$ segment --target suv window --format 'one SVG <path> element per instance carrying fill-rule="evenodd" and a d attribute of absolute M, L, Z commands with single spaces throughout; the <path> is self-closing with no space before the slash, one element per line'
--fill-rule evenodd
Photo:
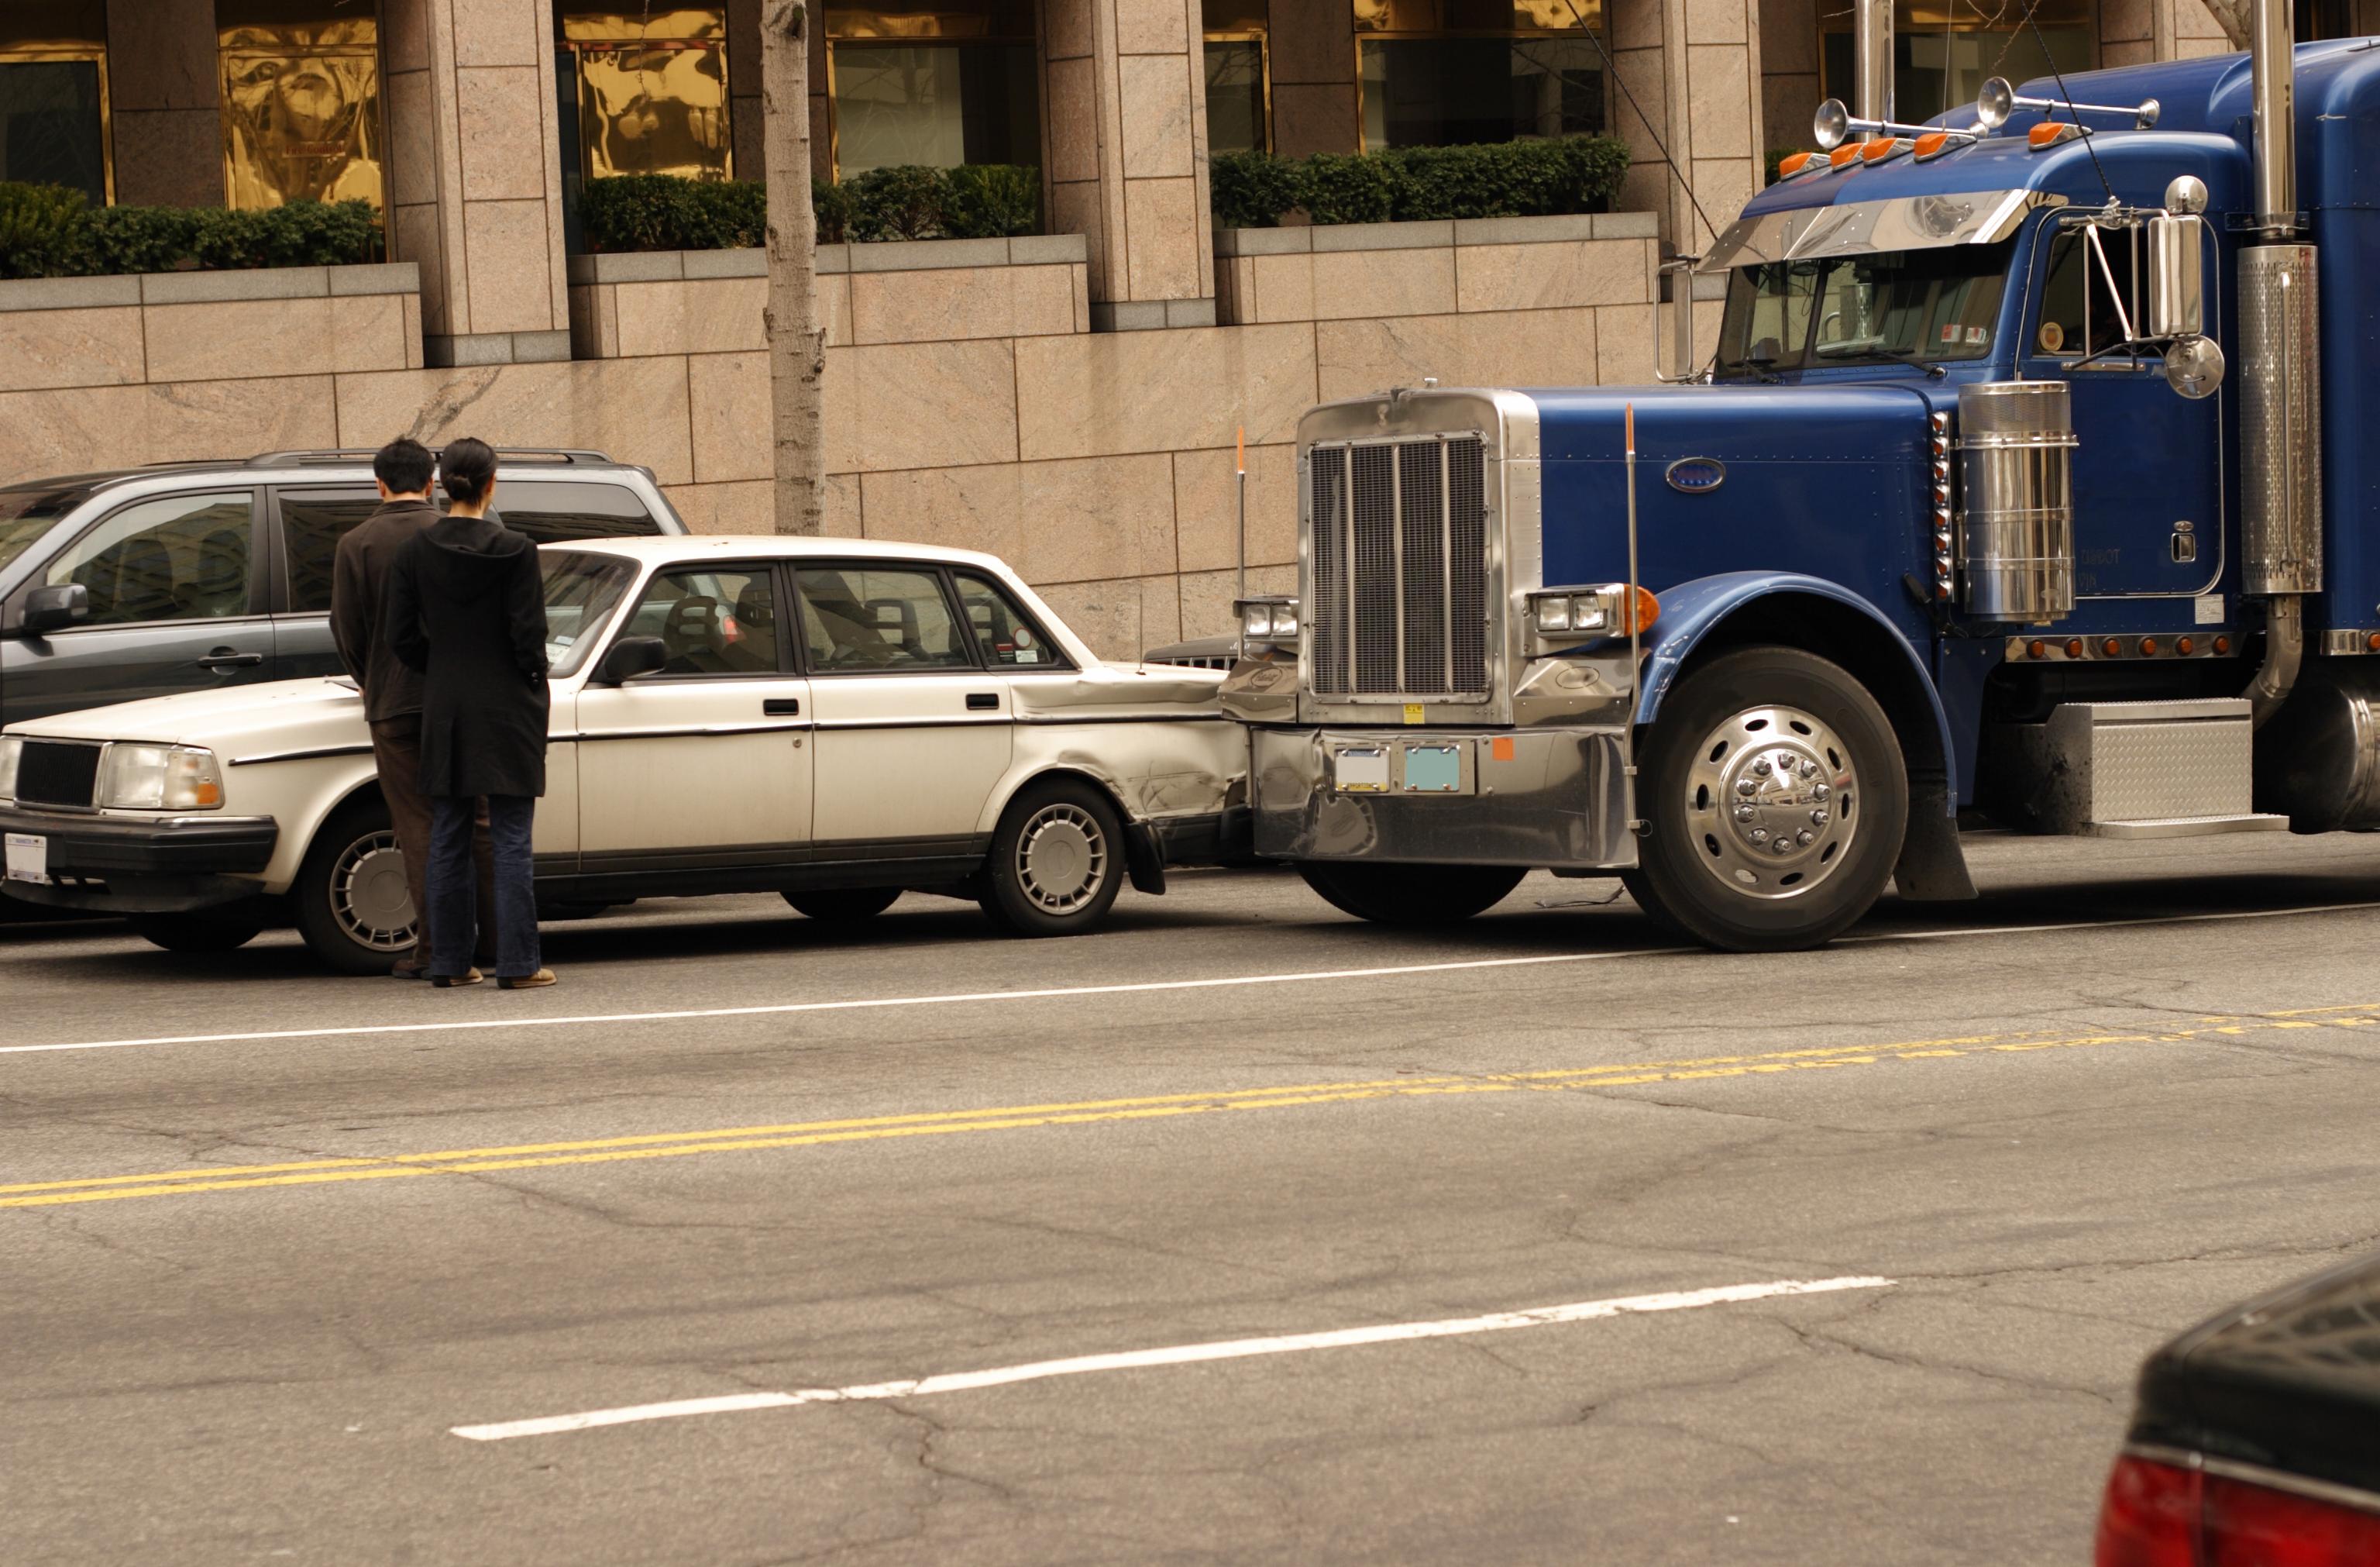
<path fill-rule="evenodd" d="M 505 525 L 542 543 L 605 537 L 658 535 L 663 528 L 633 492 L 618 484 L 516 478 L 501 469 L 492 508 Z"/>
<path fill-rule="evenodd" d="M 1065 667 L 1067 657 L 1037 628 L 1007 591 L 982 578 L 962 575 L 955 578 L 962 607 L 986 659 L 994 667 Z"/>
<path fill-rule="evenodd" d="M 336 547 L 346 533 L 370 517 L 382 504 L 375 489 L 280 492 L 279 499 L 288 583 L 288 607 L 293 613 L 327 613 L 331 607 Z"/>
<path fill-rule="evenodd" d="M 89 495 L 85 488 L 31 485 L 0 491 L 0 569 L 4 569 L 49 531 L 53 525 Z"/>
<path fill-rule="evenodd" d="M 803 570 L 799 575 L 803 633 L 812 673 L 869 673 L 973 668 L 975 661 L 959 633 L 938 573 L 927 570 L 847 567 Z"/>
<path fill-rule="evenodd" d="M 781 667 L 773 571 L 766 565 L 677 568 L 657 573 L 649 582 L 621 636 L 660 637 L 669 657 L 662 673 L 670 675 L 732 675 L 778 673 Z"/>
<path fill-rule="evenodd" d="M 104 519 L 51 564 L 45 579 L 48 585 L 82 584 L 89 591 L 91 626 L 241 616 L 251 613 L 251 567 L 255 534 L 251 492 L 237 492 L 163 497 L 128 505 Z"/>

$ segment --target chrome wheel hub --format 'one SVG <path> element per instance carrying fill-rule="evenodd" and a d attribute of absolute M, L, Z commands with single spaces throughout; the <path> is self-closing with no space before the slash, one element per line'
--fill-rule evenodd
<path fill-rule="evenodd" d="M 330 881 L 331 908 L 342 929 L 356 942 L 375 951 L 400 952 L 415 944 L 418 920 L 394 832 L 385 831 L 366 835 L 350 844 L 333 869 Z"/>
<path fill-rule="evenodd" d="M 1773 900 L 1805 893 L 1838 870 L 1858 828 L 1859 782 L 1850 751 L 1827 725 L 1804 711 L 1784 706 L 1745 710 L 1719 724 L 1704 738 L 1685 780 L 1687 817 L 1701 864 L 1737 894 Z"/>
<path fill-rule="evenodd" d="M 1020 888 L 1036 907 L 1053 915 L 1071 914 L 1087 904 L 1100 891 L 1109 873 L 1109 846 L 1098 821 L 1083 809 L 1067 803 L 1044 807 L 1026 822 L 1018 839 L 1015 871 Z"/>

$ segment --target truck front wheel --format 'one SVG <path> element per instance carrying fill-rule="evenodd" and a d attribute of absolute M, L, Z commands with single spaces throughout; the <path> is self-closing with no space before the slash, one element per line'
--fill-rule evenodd
<path fill-rule="evenodd" d="M 1345 913 L 1375 923 L 1403 928 L 1454 924 L 1486 911 L 1509 895 L 1525 873 L 1523 869 L 1343 861 L 1304 861 L 1296 867 L 1308 884 L 1322 899 Z"/>
<path fill-rule="evenodd" d="M 1639 759 L 1638 810 L 1650 825 L 1639 846 L 1640 867 L 1623 877 L 1633 898 L 1657 918 L 1712 947 L 1739 952 L 1800 950 L 1825 944 L 1861 918 L 1882 893 L 1898 857 L 1907 820 L 1908 788 L 1903 759 L 1888 719 L 1869 693 L 1840 665 L 1798 650 L 1757 646 L 1725 654 L 1694 671 L 1669 696 Z"/>

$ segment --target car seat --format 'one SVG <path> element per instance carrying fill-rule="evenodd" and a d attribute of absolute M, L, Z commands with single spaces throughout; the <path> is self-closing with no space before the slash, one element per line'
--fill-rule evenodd
<path fill-rule="evenodd" d="M 712 596 L 691 594 L 678 600 L 672 607 L 663 626 L 662 638 L 667 656 L 664 674 L 710 674 L 726 673 L 725 640 L 719 600 Z"/>

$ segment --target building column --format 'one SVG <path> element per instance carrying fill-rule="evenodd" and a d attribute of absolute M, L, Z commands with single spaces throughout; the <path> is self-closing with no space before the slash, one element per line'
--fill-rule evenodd
<path fill-rule="evenodd" d="M 111 7 L 107 66 L 116 202 L 123 205 L 222 206 L 225 200 L 215 15 L 212 0 L 156 0 L 139 8 L 137 24 L 125 5 Z"/>
<path fill-rule="evenodd" d="M 1201 12 L 1197 0 L 1047 0 L 1042 23 L 1050 225 L 1053 232 L 1086 234 L 1089 242 L 1088 284 L 1095 331 L 1214 324 L 1214 261 L 1208 178 Z"/>
<path fill-rule="evenodd" d="M 1675 167 L 1692 180 L 1692 190 L 1666 166 L 1645 124 L 1616 89 L 1614 111 L 1620 132 L 1632 145 L 1633 163 L 1621 201 L 1625 208 L 1658 212 L 1664 242 L 1671 251 L 1701 254 L 1761 185 L 1762 159 L 1755 133 L 1762 124 L 1757 0 L 1618 0 L 1613 8 L 1614 61 L 1619 75 L 1645 118 L 1653 121 Z"/>
<path fill-rule="evenodd" d="M 1350 153 L 1362 150 L 1355 77 L 1356 49 L 1351 0 L 1269 0 L 1268 45 L 1270 71 L 1273 150 L 1281 156 L 1302 157 L 1319 152 Z"/>
<path fill-rule="evenodd" d="M 382 16 L 388 138 L 390 257 L 419 264 L 426 359 L 430 365 L 481 365 L 570 358 L 552 0 L 386 0 Z"/>

